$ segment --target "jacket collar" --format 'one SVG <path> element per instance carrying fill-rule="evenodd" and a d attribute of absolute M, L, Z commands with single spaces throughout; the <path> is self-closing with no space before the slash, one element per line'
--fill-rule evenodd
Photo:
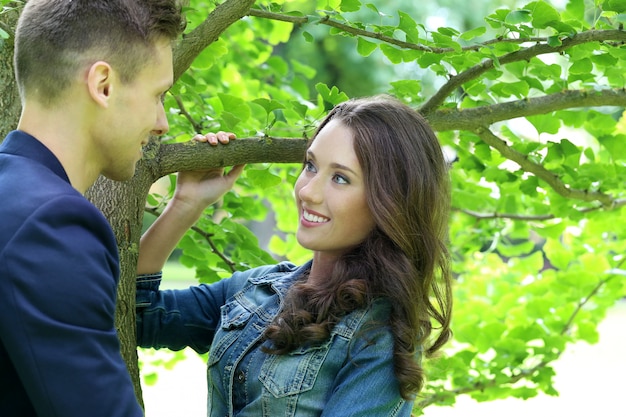
<path fill-rule="evenodd" d="M 37 162 L 45 166 L 67 182 L 70 183 L 69 177 L 58 159 L 46 146 L 34 137 L 22 131 L 17 130 L 9 133 L 0 145 L 0 153 L 11 154 L 27 158 Z"/>
<path fill-rule="evenodd" d="M 293 283 L 295 281 L 311 268 L 312 261 L 309 261 L 299 267 L 289 263 L 281 263 L 277 265 L 276 271 L 256 277 L 252 277 L 248 280 L 255 285 L 271 285 L 274 290 L 283 296 Z"/>

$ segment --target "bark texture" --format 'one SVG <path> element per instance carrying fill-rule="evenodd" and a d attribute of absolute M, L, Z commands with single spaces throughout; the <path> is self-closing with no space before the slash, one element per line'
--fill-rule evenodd
<path fill-rule="evenodd" d="M 0 143 L 7 134 L 17 126 L 21 109 L 21 105 L 14 73 L 13 59 L 14 43 L 14 30 L 19 14 L 18 10 L 4 12 L 0 17 L 0 27 L 9 34 L 8 39 L 0 39 Z"/>

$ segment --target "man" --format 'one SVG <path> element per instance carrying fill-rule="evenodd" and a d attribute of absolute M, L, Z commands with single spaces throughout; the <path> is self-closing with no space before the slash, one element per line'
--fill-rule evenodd
<path fill-rule="evenodd" d="M 54 416 L 61 417 L 142 416 L 119 347 L 114 321 L 116 290 L 119 273 L 117 245 L 112 231 L 104 216 L 82 195 L 100 174 L 114 180 L 125 180 L 131 177 L 150 135 L 162 135 L 169 129 L 161 98 L 173 82 L 171 41 L 179 35 L 182 25 L 180 11 L 173 0 L 29 0 L 18 23 L 15 39 L 15 68 L 23 109 L 17 130 L 9 134 L 0 146 L 0 347 L 0 417 Z"/>

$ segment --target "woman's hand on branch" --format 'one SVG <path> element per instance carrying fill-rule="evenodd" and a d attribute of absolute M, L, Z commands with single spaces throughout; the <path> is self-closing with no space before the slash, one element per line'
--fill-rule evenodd
<path fill-rule="evenodd" d="M 235 181 L 243 170 L 244 165 L 237 165 L 230 169 L 226 175 L 223 167 L 201 170 L 178 172 L 177 186 L 174 195 L 161 214 L 141 237 L 137 269 L 137 273 L 151 273 L 161 270 L 176 245 L 184 234 L 198 219 L 206 207 L 215 202 L 231 189 Z M 235 138 L 235 134 L 224 132 L 219 132 L 216 134 L 196 135 L 193 140 L 207 143 L 213 146 L 225 145 Z"/>
<path fill-rule="evenodd" d="M 235 165 L 226 174 L 224 167 L 209 168 L 205 170 L 183 171 L 178 173 L 177 185 L 173 198 L 173 204 L 182 204 L 187 207 L 193 213 L 198 215 L 209 205 L 214 203 L 232 188 L 236 180 L 242 172 L 245 165 Z M 213 146 L 224 145 L 235 139 L 235 134 L 221 131 L 217 133 L 208 133 L 204 135 L 197 134 L 192 140 L 201 142 L 205 142 Z"/>

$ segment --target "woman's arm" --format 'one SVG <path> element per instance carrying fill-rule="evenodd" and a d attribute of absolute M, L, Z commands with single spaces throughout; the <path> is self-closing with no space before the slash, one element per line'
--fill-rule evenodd
<path fill-rule="evenodd" d="M 180 172 L 178 176 L 176 190 L 172 199 L 161 214 L 141 238 L 140 242 L 137 274 L 143 274 L 157 272 L 161 270 L 173 250 L 186 231 L 197 221 L 206 207 L 216 201 L 225 193 L 231 189 L 235 181 L 243 170 L 244 165 L 239 165 L 234 167 L 224 176 L 224 168 L 218 168 L 200 171 L 192 171 Z M 205 142 L 215 145 L 219 143 L 226 144 L 235 137 L 233 133 L 220 132 L 217 134 L 197 135 L 194 140 Z"/>

